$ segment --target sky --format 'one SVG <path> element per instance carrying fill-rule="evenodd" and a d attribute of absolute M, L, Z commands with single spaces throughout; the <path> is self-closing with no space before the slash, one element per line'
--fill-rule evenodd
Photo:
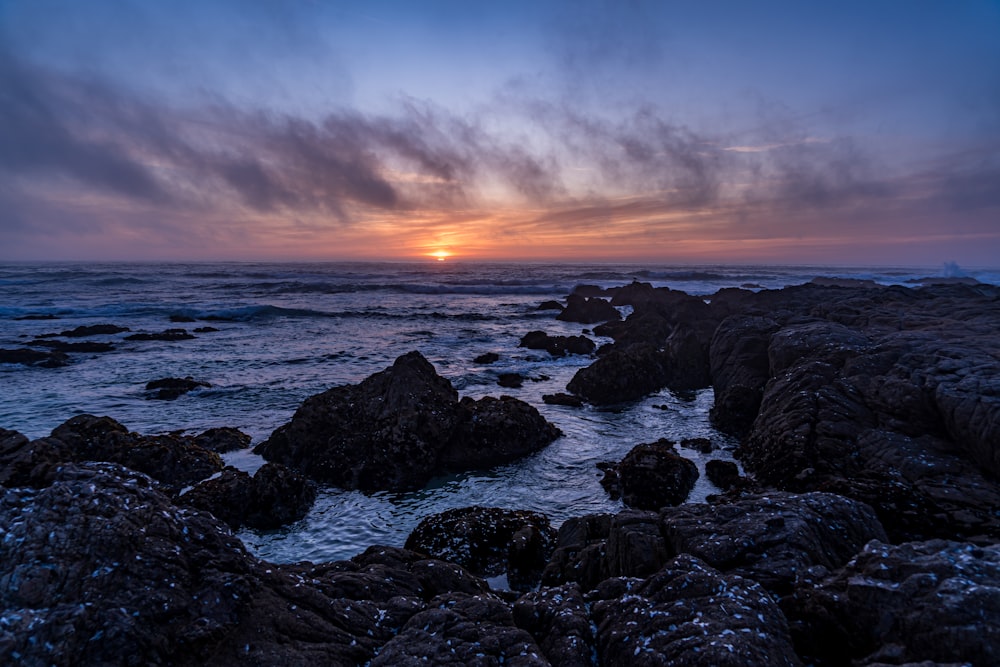
<path fill-rule="evenodd" d="M 1000 266 L 1000 0 L 671 1 L 247 0 L 0 0 L 0 260 L 401 260 L 418 259 L 707 263 Z"/>

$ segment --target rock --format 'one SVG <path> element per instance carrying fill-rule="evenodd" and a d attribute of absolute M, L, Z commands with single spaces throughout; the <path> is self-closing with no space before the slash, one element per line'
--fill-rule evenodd
<path fill-rule="evenodd" d="M 780 326 L 769 318 L 734 315 L 722 322 L 712 338 L 709 357 L 715 397 L 714 405 L 710 413 L 712 423 L 722 431 L 741 437 L 746 435 L 758 413 L 766 384 L 771 375 L 768 354 L 770 339 Z"/>
<path fill-rule="evenodd" d="M 336 387 L 305 400 L 291 420 L 253 450 L 266 459 L 282 463 L 318 481 L 328 482 L 344 488 L 367 490 L 404 490 L 420 488 L 435 474 L 501 464 L 542 448 L 558 436 L 558 430 L 543 419 L 533 407 L 510 397 L 457 400 L 457 392 L 417 351 L 398 357 L 393 366 L 355 385 Z"/>
<path fill-rule="evenodd" d="M 145 390 L 152 393 L 147 394 L 147 400 L 173 400 L 186 393 L 194 389 L 201 387 L 211 388 L 211 384 L 201 381 L 197 381 L 189 376 L 185 378 L 164 378 L 148 382 L 145 387 Z"/>
<path fill-rule="evenodd" d="M 220 331 L 219 329 L 214 327 L 208 326 L 204 326 L 202 327 L 198 327 L 194 329 L 194 333 L 211 333 Z"/>
<path fill-rule="evenodd" d="M 123 425 L 108 417 L 97 417 L 90 415 L 80 415 L 65 422 L 52 431 L 51 438 L 61 442 L 59 451 L 68 453 L 68 462 L 101 461 L 118 463 L 140 472 L 147 474 L 175 492 L 208 477 L 224 467 L 218 455 L 199 446 L 192 439 L 173 435 L 160 435 L 146 436 L 130 432 Z"/>
<path fill-rule="evenodd" d="M 559 405 L 569 407 L 582 407 L 583 403 L 579 397 L 564 393 L 557 393 L 555 394 L 546 394 L 542 396 L 543 402 L 552 405 Z"/>
<path fill-rule="evenodd" d="M 544 331 L 530 331 L 522 337 L 519 346 L 531 349 L 543 349 L 549 352 L 552 356 L 561 357 L 567 354 L 588 355 L 593 353 L 596 348 L 595 342 L 584 336 L 550 336 Z"/>
<path fill-rule="evenodd" d="M 58 336 L 69 337 L 88 337 L 98 335 L 103 335 L 114 334 L 129 331 L 129 327 L 124 327 L 108 324 L 98 324 L 100 325 L 79 326 L 71 330 L 62 331 Z"/>
<path fill-rule="evenodd" d="M 679 444 L 682 447 L 690 449 L 694 449 L 702 453 L 709 453 L 716 449 L 715 445 L 709 438 L 699 437 L 682 439 Z M 659 407 L 664 410 L 664 406 L 653 406 L 655 407 Z"/>
<path fill-rule="evenodd" d="M 407 538 L 405 548 L 427 554 L 434 558 L 455 563 L 479 576 L 491 577 L 506 573 L 511 588 L 515 590 L 528 590 L 536 585 L 555 545 L 556 533 L 545 516 L 534 512 L 475 506 L 452 510 L 426 517 Z"/>
<path fill-rule="evenodd" d="M 583 323 L 587 324 L 621 319 L 621 315 L 618 310 L 607 301 L 596 297 L 589 298 L 575 293 L 567 296 L 567 305 L 556 318 L 563 321 Z"/>
<path fill-rule="evenodd" d="M 111 351 L 115 349 L 113 343 L 92 342 L 92 341 L 72 343 L 68 342 L 46 339 L 37 339 L 29 343 L 33 346 L 49 348 L 50 349 L 68 353 L 101 353 Z"/>
<path fill-rule="evenodd" d="M 555 667 L 588 667 L 593 664 L 594 646 L 595 639 L 588 606 L 579 587 L 574 583 L 527 593 L 518 599 L 513 607 L 513 619 L 517 626 L 527 631 L 535 639 L 549 663 Z"/>
<path fill-rule="evenodd" d="M 0 662 L 6 665 L 97 664 L 330 665 L 367 664 L 377 657 L 392 665 L 392 656 L 413 656 L 433 645 L 432 655 L 450 655 L 449 639 L 466 638 L 461 659 L 475 663 L 475 642 L 482 642 L 482 651 L 516 664 L 522 651 L 538 651 L 528 635 L 514 627 L 507 606 L 489 595 L 487 584 L 456 566 L 400 549 L 375 546 L 349 561 L 320 564 L 276 565 L 253 558 L 225 526 L 209 514 L 173 505 L 146 476 L 112 464 L 64 465 L 41 489 L 14 488 L 0 495 L 0 619 Z M 462 622 L 449 624 L 439 646 L 419 629 L 449 606 Z M 411 622 L 428 609 L 434 613 Z"/>
<path fill-rule="evenodd" d="M 48 351 L 42 351 L 25 348 L 17 349 L 0 349 L 0 364 L 16 364 L 49 368 L 61 367 L 69 364 L 69 359 L 66 354 L 58 350 Z"/>
<path fill-rule="evenodd" d="M 592 602 L 592 613 L 597 629 L 596 645 L 599 664 L 609 666 L 656 665 L 742 666 L 749 665 L 801 665 L 791 643 L 787 623 L 776 603 L 754 582 L 737 576 L 721 574 L 693 556 L 679 555 L 669 562 L 658 572 L 644 581 L 633 579 L 609 579 L 588 597 Z"/>
<path fill-rule="evenodd" d="M 480 595 L 476 596 L 458 595 L 432 601 L 431 608 L 414 615 L 394 638 L 385 645 L 371 663 L 372 667 L 415 667 L 428 664 L 487 665 L 505 664 L 544 667 L 550 663 L 542 657 L 542 651 L 528 633 L 515 626 L 509 607 L 493 597 Z"/>
<path fill-rule="evenodd" d="M 699 476 L 697 466 L 691 461 L 678 455 L 671 440 L 662 439 L 654 443 L 641 444 L 634 447 L 614 469 L 614 473 L 610 476 L 606 473 L 607 484 L 613 485 L 616 478 L 620 493 L 611 492 L 613 497 L 619 495 L 625 505 L 639 509 L 655 510 L 667 505 L 677 505 L 685 501 Z"/>
<path fill-rule="evenodd" d="M 53 314 L 28 314 L 12 318 L 16 321 L 34 321 L 55 320 L 60 318 Z"/>
<path fill-rule="evenodd" d="M 813 493 L 800 495 L 772 492 L 748 497 L 729 503 L 709 504 L 690 504 L 661 510 L 661 528 L 669 553 L 689 553 L 724 571 L 752 579 L 776 594 L 787 595 L 798 584 L 820 579 L 829 572 L 844 565 L 871 539 L 885 539 L 885 532 L 869 506 L 833 494 Z"/>
<path fill-rule="evenodd" d="M 171 314 L 169 317 L 169 321 L 173 323 L 192 323 L 196 321 L 196 318 L 187 315 L 177 314 Z"/>
<path fill-rule="evenodd" d="M 576 582 L 584 592 L 590 590 L 609 576 L 606 554 L 606 546 L 614 514 L 595 514 L 567 519 L 560 528 L 557 534 L 556 549 L 542 573 L 542 586 L 558 586 L 568 582 Z"/>
<path fill-rule="evenodd" d="M 73 452 L 64 442 L 50 438 L 45 438 L 31 441 L 25 436 L 13 430 L 0 429 L 0 486 L 9 487 L 33 487 L 44 486 L 55 468 L 67 461 L 73 460 Z"/>
<path fill-rule="evenodd" d="M 566 386 L 568 391 L 595 405 L 607 405 L 636 400 L 667 385 L 668 376 L 664 366 L 664 355 L 660 349 L 647 345 L 633 345 L 623 350 L 615 349 L 600 357 L 592 364 L 578 371 Z"/>
<path fill-rule="evenodd" d="M 196 337 L 189 333 L 184 329 L 169 329 L 162 332 L 146 333 L 136 333 L 125 337 L 125 340 L 134 341 L 149 341 L 153 340 L 160 341 L 174 341 L 194 339 Z"/>
<path fill-rule="evenodd" d="M 1000 654 L 1000 545 L 980 546 L 967 543 L 937 540 L 894 545 L 872 540 L 852 561 L 819 583 L 800 587 L 786 607 L 793 622 L 793 632 L 801 654 L 808 659 L 821 659 L 827 664 L 923 663 L 998 664 Z"/>
<path fill-rule="evenodd" d="M 548 300 L 543 302 L 537 306 L 536 310 L 556 310 L 561 311 L 565 308 L 560 302 L 553 300 Z"/>
<path fill-rule="evenodd" d="M 501 373 L 498 377 L 497 384 L 502 387 L 507 388 L 519 388 L 523 386 L 524 377 L 519 373 Z"/>
<path fill-rule="evenodd" d="M 202 482 L 178 498 L 178 503 L 212 513 L 235 530 L 243 526 L 260 529 L 273 529 L 303 518 L 312 506 L 316 497 L 315 485 L 304 477 L 279 464 L 266 462 L 253 476 L 233 468 L 226 468 L 219 476 Z"/>
<path fill-rule="evenodd" d="M 572 289 L 571 294 L 586 297 L 593 297 L 605 295 L 608 292 L 603 288 L 597 285 L 587 284 L 578 284 Z"/>
<path fill-rule="evenodd" d="M 705 471 L 706 475 L 711 482 L 720 489 L 726 491 L 738 485 L 742 479 L 737 464 L 731 461 L 727 461 L 716 459 L 711 459 L 705 463 Z"/>
<path fill-rule="evenodd" d="M 206 449 L 221 454 L 248 448 L 251 441 L 251 436 L 231 427 L 218 427 L 209 429 L 200 434 L 196 435 L 193 439 L 196 444 Z"/>
<path fill-rule="evenodd" d="M 494 363 L 500 359 L 499 354 L 492 352 L 488 352 L 478 356 L 474 358 L 474 363 L 478 364 L 487 365 Z"/>

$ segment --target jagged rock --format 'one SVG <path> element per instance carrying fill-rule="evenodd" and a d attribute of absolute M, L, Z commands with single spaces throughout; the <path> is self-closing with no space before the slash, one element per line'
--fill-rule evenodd
<path fill-rule="evenodd" d="M 519 373 L 502 373 L 498 375 L 497 385 L 506 388 L 519 388 L 523 386 L 524 377 Z"/>
<path fill-rule="evenodd" d="M 234 529 L 244 526 L 260 529 L 272 529 L 302 519 L 312 506 L 316 497 L 315 485 L 304 477 L 277 463 L 266 463 L 252 477 L 245 472 L 227 466 L 219 476 L 202 482 L 178 498 L 179 504 L 210 512 Z"/>
<path fill-rule="evenodd" d="M 186 393 L 194 389 L 201 387 L 211 388 L 211 384 L 201 381 L 197 381 L 190 377 L 183 378 L 164 378 L 148 382 L 145 387 L 146 392 L 152 392 L 147 395 L 146 399 L 155 400 L 173 400 Z"/>
<path fill-rule="evenodd" d="M 474 363 L 486 365 L 494 363 L 500 359 L 499 354 L 492 352 L 488 352 L 478 356 L 474 358 Z"/>
<path fill-rule="evenodd" d="M 576 292 L 567 296 L 567 305 L 555 318 L 559 320 L 587 324 L 612 320 L 621 320 L 621 313 L 606 300 L 596 297 L 588 298 Z"/>
<path fill-rule="evenodd" d="M 552 405 L 559 405 L 569 407 L 582 407 L 583 403 L 579 397 L 564 393 L 558 393 L 554 394 L 546 394 L 541 397 L 544 403 Z"/>
<path fill-rule="evenodd" d="M 793 622 L 793 632 L 801 654 L 817 664 L 894 664 L 931 662 L 985 665 L 1000 663 L 1000 545 L 981 546 L 973 544 L 937 540 L 894 545 L 872 540 L 851 562 L 824 580 L 800 587 L 786 606 Z"/>
<path fill-rule="evenodd" d="M 530 634 L 515 626 L 509 607 L 498 599 L 487 596 L 450 595 L 433 601 L 430 608 L 411 617 L 398 634 L 383 647 L 371 663 L 372 667 L 416 667 L 429 664 L 486 665 L 505 664 L 544 667 L 549 664 Z"/>
<path fill-rule="evenodd" d="M 655 510 L 667 505 L 677 505 L 685 501 L 699 476 L 697 466 L 691 461 L 677 454 L 671 441 L 662 439 L 657 442 L 637 445 L 616 465 L 604 464 L 605 476 L 602 482 L 614 498 L 620 497 L 625 505 L 639 509 Z"/>
<path fill-rule="evenodd" d="M 433 475 L 449 470 L 464 470 L 501 464 L 542 448 L 558 436 L 559 430 L 544 420 L 532 406 L 511 397 L 457 400 L 457 392 L 417 351 L 398 357 L 393 366 L 355 385 L 336 387 L 305 400 L 291 420 L 253 450 L 267 459 L 280 462 L 316 480 L 363 490 L 404 490 L 422 487 Z"/>
<path fill-rule="evenodd" d="M 70 457 L 65 461 L 102 461 L 118 463 L 149 475 L 175 492 L 208 477 L 224 467 L 219 455 L 196 444 L 192 439 L 171 434 L 146 436 L 130 432 L 123 425 L 108 417 L 96 417 L 92 415 L 80 415 L 65 422 L 52 431 L 51 440 L 57 440 L 63 445 L 58 445 L 59 452 Z M 35 443 L 43 443 L 51 439 L 43 439 Z"/>
<path fill-rule="evenodd" d="M 812 493 L 799 495 L 773 492 L 744 498 L 731 503 L 707 504 L 689 504 L 660 511 L 661 528 L 669 553 L 689 553 L 728 573 L 734 573 L 754 580 L 775 593 L 787 595 L 798 582 L 815 581 L 844 564 L 870 540 L 885 539 L 885 532 L 869 506 L 834 494 Z"/>
<path fill-rule="evenodd" d="M 748 316 L 732 316 L 720 324 L 712 340 L 710 348 L 710 365 L 715 397 L 714 405 L 710 414 L 713 425 L 725 432 L 740 436 L 746 435 L 758 413 L 766 384 L 770 376 L 768 353 L 771 335 L 777 331 L 779 324 L 768 318 Z"/>
<path fill-rule="evenodd" d="M 739 469 L 736 463 L 717 459 L 713 459 L 706 462 L 705 467 L 706 477 L 716 486 L 722 490 L 728 490 L 738 485 L 741 480 Z"/>
<path fill-rule="evenodd" d="M 553 667 L 588 667 L 593 664 L 594 646 L 595 639 L 588 606 L 579 587 L 575 583 L 562 586 L 547 588 L 525 594 L 516 601 L 513 608 L 513 617 L 517 626 L 529 632 L 539 645 L 545 657 Z"/>
<path fill-rule="evenodd" d="M 184 329 L 169 329 L 162 332 L 147 333 L 145 332 L 133 334 L 125 337 L 125 340 L 134 341 L 174 341 L 194 339 L 194 335 L 189 333 Z"/>
<path fill-rule="evenodd" d="M 221 454 L 248 448 L 251 441 L 251 436 L 231 427 L 216 427 L 207 430 L 193 437 L 195 443 L 204 448 Z"/>
<path fill-rule="evenodd" d="M 723 575 L 691 555 L 679 555 L 669 562 L 658 572 L 644 581 L 633 579 L 609 579 L 588 597 L 592 602 L 592 614 L 597 627 L 597 655 L 599 664 L 607 666 L 658 665 L 694 665 L 715 667 L 757 665 L 801 665 L 791 643 L 787 623 L 776 603 L 753 581 L 732 575 Z"/>
<path fill-rule="evenodd" d="M 506 573 L 511 588 L 515 590 L 527 590 L 536 585 L 554 547 L 556 533 L 545 516 L 534 512 L 475 506 L 451 510 L 425 518 L 407 538 L 405 547 L 410 550 L 425 553 L 435 558 L 456 563 L 475 574 L 490 577 Z"/>
<path fill-rule="evenodd" d="M 69 358 L 65 353 L 57 350 L 43 351 L 26 348 L 0 349 L 0 363 L 7 364 L 16 364 L 49 368 L 61 367 L 69 364 Z"/>
<path fill-rule="evenodd" d="M 596 348 L 595 342 L 584 336 L 551 336 L 543 331 L 538 330 L 529 332 L 522 337 L 519 346 L 531 349 L 543 349 L 547 351 L 553 356 L 561 357 L 567 354 L 588 355 L 593 353 Z"/>
<path fill-rule="evenodd" d="M 571 294 L 586 297 L 594 297 L 606 295 L 607 290 L 597 285 L 589 284 L 578 284 L 571 290 Z"/>
<path fill-rule="evenodd" d="M 653 346 L 637 344 L 623 349 L 614 349 L 599 358 L 592 364 L 578 371 L 566 386 L 568 391 L 595 405 L 606 405 L 635 400 L 666 386 L 668 376 L 664 366 L 664 356 L 661 350 Z"/>
<path fill-rule="evenodd" d="M 590 590 L 609 576 L 606 558 L 606 546 L 614 514 L 597 514 L 570 518 L 563 523 L 557 534 L 556 548 L 542 575 L 542 586 L 557 586 L 569 582 L 577 582 L 584 591 Z"/>

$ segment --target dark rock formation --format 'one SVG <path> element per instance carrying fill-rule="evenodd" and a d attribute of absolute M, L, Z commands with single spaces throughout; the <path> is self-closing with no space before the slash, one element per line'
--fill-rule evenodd
<path fill-rule="evenodd" d="M 47 368 L 54 368 L 64 366 L 69 363 L 69 358 L 65 353 L 57 350 L 44 351 L 27 348 L 19 348 L 17 349 L 0 349 L 0 364 L 18 364 L 28 366 L 35 366 Z"/>
<path fill-rule="evenodd" d="M 33 442 L 32 446 L 45 448 L 47 441 L 56 440 L 61 444 L 53 445 L 58 456 L 62 456 L 64 461 L 101 461 L 118 463 L 140 472 L 147 474 L 175 492 L 208 477 L 224 467 L 219 455 L 196 444 L 193 439 L 170 434 L 148 436 L 130 432 L 121 424 L 111 418 L 80 415 L 65 422 L 52 431 L 51 438 Z"/>
<path fill-rule="evenodd" d="M 499 354 L 492 352 L 488 352 L 478 356 L 474 358 L 473 362 L 477 364 L 488 365 L 494 363 L 500 359 Z"/>
<path fill-rule="evenodd" d="M 584 336 L 551 336 L 543 331 L 538 330 L 529 332 L 522 337 L 519 346 L 531 349 L 543 349 L 549 352 L 552 356 L 561 357 L 567 354 L 588 355 L 593 353 L 596 348 L 595 342 Z"/>
<path fill-rule="evenodd" d="M 524 377 L 519 373 L 502 373 L 498 375 L 497 382 L 498 385 L 505 388 L 519 388 L 523 386 Z"/>
<path fill-rule="evenodd" d="M 554 310 L 561 311 L 565 308 L 560 302 L 553 300 L 548 300 L 543 302 L 537 306 L 536 310 Z"/>
<path fill-rule="evenodd" d="M 705 467 L 705 472 L 707 477 L 714 485 L 723 490 L 728 490 L 740 484 L 741 478 L 737 464 L 731 461 L 726 461 L 717 459 L 713 459 L 706 462 Z"/>
<path fill-rule="evenodd" d="M 558 435 L 558 430 L 543 419 L 534 408 L 511 397 L 457 400 L 457 392 L 418 352 L 412 352 L 397 359 L 393 366 L 355 385 L 336 387 L 306 400 L 290 422 L 278 429 L 253 451 L 299 471 L 315 480 L 333 483 L 344 488 L 404 490 L 422 487 L 432 476 L 447 470 L 460 470 L 499 464 L 542 448 Z"/>
<path fill-rule="evenodd" d="M 567 306 L 556 316 L 558 320 L 588 324 L 613 320 L 621 320 L 621 313 L 606 300 L 596 297 L 588 298 L 577 293 L 567 296 Z"/>
<path fill-rule="evenodd" d="M 218 427 L 209 429 L 197 435 L 193 439 L 197 445 L 220 454 L 248 448 L 251 441 L 251 436 L 231 427 Z"/>
<path fill-rule="evenodd" d="M 198 327 L 194 329 L 194 333 L 211 333 L 220 331 L 219 329 L 214 327 L 208 326 L 204 326 L 202 327 Z"/>
<path fill-rule="evenodd" d="M 102 353 L 111 351 L 115 349 L 113 343 L 95 342 L 91 341 L 79 342 L 69 342 L 46 339 L 36 339 L 29 344 L 36 347 L 43 347 L 67 353 Z"/>
<path fill-rule="evenodd" d="M 196 318 L 188 315 L 178 314 L 171 314 L 169 317 L 169 321 L 173 323 L 192 323 L 196 321 Z"/>
<path fill-rule="evenodd" d="M 620 497 L 625 505 L 639 509 L 655 510 L 668 505 L 677 505 L 685 501 L 699 476 L 697 466 L 691 461 L 679 455 L 674 448 L 674 442 L 662 439 L 657 442 L 637 445 L 616 465 L 604 464 L 605 476 L 601 482 L 614 498 Z"/>
<path fill-rule="evenodd" d="M 581 667 L 593 665 L 595 635 L 591 627 L 591 619 L 588 606 L 579 587 L 573 583 L 557 587 L 547 588 L 526 594 L 517 600 L 513 608 L 513 617 L 517 626 L 527 631 L 534 637 L 549 663 L 554 667 Z"/>
<path fill-rule="evenodd" d="M 775 321 L 767 318 L 750 316 L 733 316 L 721 323 L 713 337 L 710 348 L 710 362 L 712 379 L 715 392 L 715 401 L 711 414 L 712 423 L 722 431 L 740 436 L 747 434 L 759 410 L 765 386 L 770 376 L 768 353 L 771 335 L 779 329 Z"/>
<path fill-rule="evenodd" d="M 174 341 L 194 339 L 194 335 L 189 333 L 184 329 L 168 329 L 162 332 L 145 333 L 147 332 L 132 334 L 125 337 L 125 340 L 134 341 Z"/>
<path fill-rule="evenodd" d="M 555 394 L 546 394 L 542 396 L 543 402 L 552 405 L 559 405 L 569 407 L 582 407 L 583 403 L 579 397 L 564 393 L 557 393 Z"/>
<path fill-rule="evenodd" d="M 578 284 L 571 290 L 571 294 L 586 297 L 594 297 L 606 295 L 608 291 L 598 285 L 588 284 Z"/>
<path fill-rule="evenodd" d="M 593 364 L 578 371 L 567 385 L 567 390 L 589 402 L 598 405 L 609 405 L 622 402 L 636 400 L 665 386 L 668 380 L 668 373 L 664 366 L 664 356 L 661 350 L 649 345 L 634 345 L 621 350 L 615 349 L 600 357 Z"/>
<path fill-rule="evenodd" d="M 149 392 L 145 398 L 152 400 L 174 400 L 180 396 L 187 393 L 192 390 L 201 387 L 211 388 L 211 384 L 201 381 L 197 381 L 189 376 L 185 378 L 164 378 L 148 382 L 145 387 L 145 391 Z"/>
<path fill-rule="evenodd" d="M 660 665 L 696 665 L 708 667 L 759 665 L 801 665 L 793 649 L 786 620 L 775 602 L 753 581 L 718 572 L 693 556 L 679 555 L 646 581 L 631 579 L 607 580 L 591 595 L 593 616 L 597 626 L 596 644 L 599 664 L 607 666 Z"/>
<path fill-rule="evenodd" d="M 97 324 L 99 325 L 79 326 L 71 330 L 65 330 L 57 335 L 67 337 L 87 337 L 99 335 L 106 335 L 119 333 L 129 331 L 129 328 L 110 324 Z"/>
<path fill-rule="evenodd" d="M 178 504 L 210 512 L 234 529 L 244 526 L 261 529 L 272 529 L 302 519 L 312 506 L 316 497 L 315 485 L 304 477 L 277 463 L 266 463 L 253 476 L 228 466 L 219 476 L 202 482 L 178 498 Z"/>
<path fill-rule="evenodd" d="M 786 607 L 794 620 L 793 630 L 800 653 L 818 665 L 854 664 L 959 664 L 990 665 L 1000 663 L 1000 545 L 985 546 L 936 540 L 893 546 L 876 541 L 870 542 L 854 560 L 821 582 L 800 587 Z"/>
<path fill-rule="evenodd" d="M 554 548 L 556 533 L 545 516 L 529 511 L 482 507 L 471 507 L 451 510 L 425 518 L 407 538 L 405 548 L 427 554 L 434 558 L 453 562 L 480 576 L 491 577 L 506 573 L 511 588 L 515 590 L 527 590 L 537 585 L 542 572 Z"/>

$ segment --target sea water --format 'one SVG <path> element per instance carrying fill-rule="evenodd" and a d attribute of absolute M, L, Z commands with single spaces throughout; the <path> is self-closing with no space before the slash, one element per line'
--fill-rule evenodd
<path fill-rule="evenodd" d="M 210 427 L 232 426 L 249 433 L 256 444 L 289 419 L 303 399 L 337 385 L 358 382 L 390 365 L 397 356 L 418 349 L 463 396 L 512 395 L 535 406 L 565 434 L 540 452 L 512 464 L 435 479 L 419 492 L 366 494 L 322 486 L 316 505 L 304 520 L 276 531 L 241 531 L 240 536 L 257 555 L 276 562 L 333 560 L 352 556 L 373 543 L 400 546 L 422 517 L 452 508 L 479 504 L 544 512 L 556 525 L 571 516 L 622 509 L 599 485 L 598 461 L 620 460 L 636 443 L 707 437 L 720 449 L 707 455 L 693 449 L 681 450 L 702 469 L 709 458 L 730 458 L 735 442 L 714 430 L 708 420 L 713 391 L 674 393 L 666 390 L 614 409 L 544 405 L 541 395 L 563 391 L 575 372 L 594 360 L 580 356 L 553 358 L 546 352 L 518 348 L 522 335 L 537 328 L 554 335 L 579 335 L 590 326 L 556 321 L 554 311 L 538 311 L 540 301 L 563 298 L 577 285 L 616 286 L 639 280 L 707 297 L 722 287 L 769 289 L 805 282 L 817 276 L 848 277 L 898 285 L 927 275 L 960 273 L 954 264 L 937 270 L 806 267 L 491 264 L 433 261 L 417 263 L 284 263 L 0 264 L 0 348 L 22 347 L 37 336 L 95 324 L 117 324 L 135 333 L 210 326 L 218 330 L 180 341 L 124 341 L 126 333 L 73 339 L 114 343 L 111 353 L 71 354 L 72 364 L 57 369 L 0 364 L 0 426 L 39 438 L 72 416 L 85 413 L 112 416 L 131 430 L 148 434 L 172 431 L 199 432 Z M 157 378 L 187 376 L 211 384 L 172 401 L 148 400 L 144 384 Z M 248 451 L 225 455 L 228 464 L 252 472 L 264 462 Z M 502 389 L 497 384 L 498 374 L 516 372 L 528 378 L 521 389 Z M 699 501 L 715 490 L 702 474 L 690 500 Z M 997 272 L 967 271 L 982 282 L 1000 282 Z M 500 360 L 487 366 L 473 359 L 486 352 L 498 353 Z"/>

